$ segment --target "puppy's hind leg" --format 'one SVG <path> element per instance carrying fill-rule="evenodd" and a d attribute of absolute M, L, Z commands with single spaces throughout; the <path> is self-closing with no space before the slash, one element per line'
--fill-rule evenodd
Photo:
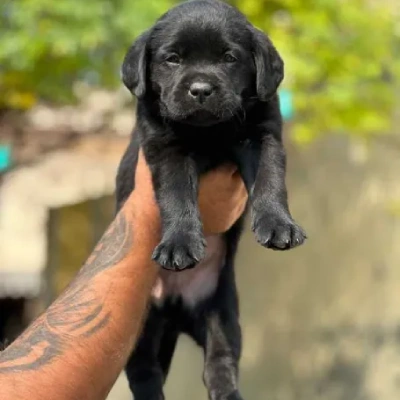
<path fill-rule="evenodd" d="M 176 328 L 169 326 L 167 321 L 164 327 L 163 334 L 160 345 L 158 356 L 159 363 L 161 367 L 164 379 L 164 383 L 166 381 L 170 368 L 171 363 L 175 350 L 179 334 Z"/>
<path fill-rule="evenodd" d="M 159 350 L 164 328 L 164 321 L 159 311 L 152 307 L 137 345 L 130 358 L 125 369 L 130 388 L 134 396 L 134 400 L 164 400 L 163 387 L 165 378 L 162 365 L 159 360 Z"/>
<path fill-rule="evenodd" d="M 234 315 L 227 310 L 221 310 L 208 316 L 205 349 L 205 357 L 204 382 L 208 390 L 210 400 L 243 400 L 238 389 L 238 365 L 240 356 L 241 338 L 241 330 L 238 322 Z"/>
<path fill-rule="evenodd" d="M 232 243 L 228 233 L 228 254 L 222 270 L 217 290 L 213 297 L 206 306 L 205 311 L 197 323 L 197 328 L 194 334 L 198 339 L 199 344 L 203 346 L 205 356 L 204 373 L 203 378 L 208 391 L 210 400 L 242 400 L 238 387 L 239 364 L 242 343 L 241 330 L 239 323 L 238 298 L 234 275 L 233 262 L 233 251 L 229 247 Z M 236 225 L 233 229 L 236 237 L 239 228 Z M 235 243 L 233 247 L 237 247 Z"/>
<path fill-rule="evenodd" d="M 241 329 L 239 324 L 237 308 L 233 304 L 236 293 L 236 289 L 230 288 L 223 288 L 217 295 L 215 309 L 211 310 L 205 318 L 206 329 L 204 350 L 205 350 L 204 382 L 208 390 L 210 400 L 243 400 L 238 390 L 238 367 L 241 351 Z"/>

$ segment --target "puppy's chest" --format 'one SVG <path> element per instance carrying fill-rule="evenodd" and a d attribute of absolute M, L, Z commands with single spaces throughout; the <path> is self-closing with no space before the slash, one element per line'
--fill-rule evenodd
<path fill-rule="evenodd" d="M 234 147 L 227 144 L 223 146 L 217 146 L 210 144 L 208 148 L 198 148 L 188 152 L 193 159 L 195 160 L 199 173 L 202 174 L 207 172 L 227 163 L 235 163 L 235 158 Z"/>
<path fill-rule="evenodd" d="M 221 270 L 224 264 L 226 253 L 226 246 L 224 238 L 220 235 L 214 235 L 206 237 L 207 245 L 206 255 L 204 259 L 192 269 L 189 269 L 177 272 L 161 269 L 159 275 L 152 291 L 152 301 L 157 305 L 162 306 L 166 300 L 176 300 L 181 299 L 187 308 L 193 308 L 200 302 L 208 298 L 213 295 L 217 287 Z"/>
<path fill-rule="evenodd" d="M 234 161 L 237 149 L 241 147 L 243 143 L 249 140 L 247 137 L 245 132 L 236 132 L 228 135 L 224 132 L 217 132 L 212 134 L 208 134 L 201 137 L 195 135 L 191 137 L 185 137 L 181 142 L 181 151 L 191 156 L 196 162 L 201 172 L 205 172 L 225 163 Z"/>

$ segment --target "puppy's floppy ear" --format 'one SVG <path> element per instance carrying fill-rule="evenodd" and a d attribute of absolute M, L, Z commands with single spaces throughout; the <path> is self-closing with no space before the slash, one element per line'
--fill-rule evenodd
<path fill-rule="evenodd" d="M 150 31 L 147 31 L 140 35 L 129 49 L 124 59 L 121 72 L 122 80 L 125 85 L 133 94 L 139 98 L 145 94 L 146 88 L 147 51 L 147 43 L 150 36 Z"/>
<path fill-rule="evenodd" d="M 261 101 L 266 101 L 275 94 L 276 91 L 283 79 L 284 75 L 284 64 L 278 52 L 268 37 L 261 31 L 255 28 L 253 30 L 253 49 L 256 68 L 256 84 L 258 96 Z"/>

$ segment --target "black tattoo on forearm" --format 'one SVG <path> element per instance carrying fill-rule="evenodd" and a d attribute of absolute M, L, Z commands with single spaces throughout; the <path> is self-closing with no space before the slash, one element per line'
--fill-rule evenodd
<path fill-rule="evenodd" d="M 78 274 L 77 278 L 90 279 L 97 275 L 98 273 L 116 265 L 124 258 L 131 247 L 132 243 L 132 229 L 129 223 L 123 214 L 119 213 L 114 222 L 105 233 L 83 267 Z"/>
<path fill-rule="evenodd" d="M 110 313 L 104 310 L 103 300 L 90 287 L 89 282 L 101 272 L 116 265 L 124 259 L 132 245 L 133 239 L 132 228 L 121 211 L 99 242 L 94 251 L 76 277 L 70 284 L 64 292 L 49 308 L 45 313 L 41 316 L 18 338 L 15 343 L 0 354 L 0 373 L 11 373 L 37 369 L 48 364 L 63 353 L 72 339 L 76 342 L 77 338 L 87 338 L 97 333 L 106 326 L 110 318 Z"/>

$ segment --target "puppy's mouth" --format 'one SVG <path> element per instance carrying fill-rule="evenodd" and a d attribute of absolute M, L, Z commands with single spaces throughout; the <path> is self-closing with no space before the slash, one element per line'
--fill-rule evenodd
<path fill-rule="evenodd" d="M 165 103 L 161 105 L 161 113 L 163 117 L 178 122 L 190 125 L 204 127 L 215 125 L 219 123 L 225 122 L 229 120 L 234 117 L 235 113 L 230 109 L 214 111 L 207 108 L 199 108 L 187 110 L 183 109 L 179 107 L 174 107 L 170 108 Z"/>
<path fill-rule="evenodd" d="M 219 117 L 210 111 L 205 109 L 200 109 L 202 110 L 197 110 L 182 118 L 181 122 L 184 123 L 196 126 L 208 126 L 216 124 L 222 121 Z"/>

